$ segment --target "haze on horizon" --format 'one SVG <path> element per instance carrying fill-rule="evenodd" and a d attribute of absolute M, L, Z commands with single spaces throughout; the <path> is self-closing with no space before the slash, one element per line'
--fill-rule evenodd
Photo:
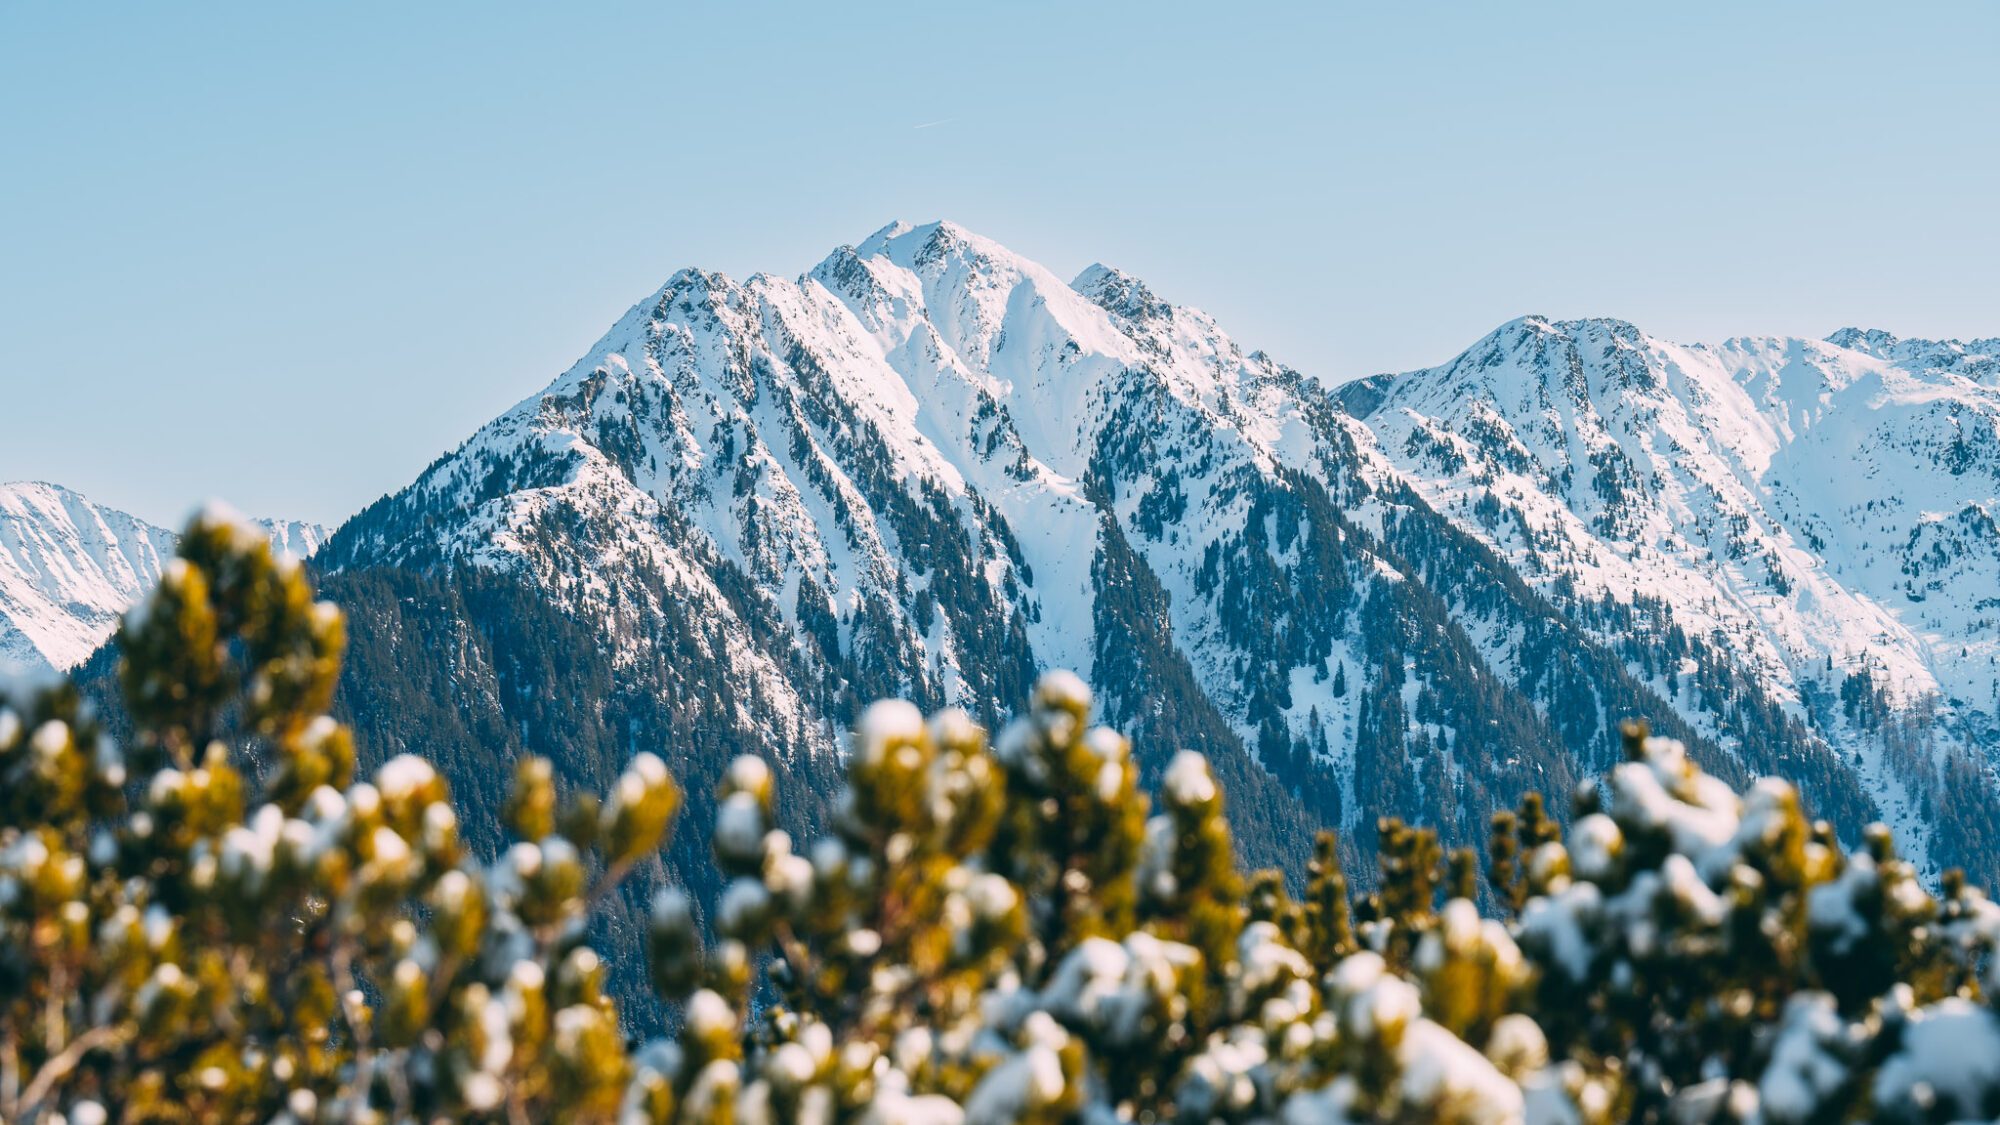
<path fill-rule="evenodd" d="M 255 513 L 337 523 L 571 364 L 620 314 L 682 266 L 792 275 L 891 220 L 953 219 L 1069 276 L 1100 259 L 1143 278 L 1164 298 L 1208 309 L 1235 338 L 1329 381 L 1440 363 L 1501 322 L 1522 314 L 1622 317 L 1671 340 L 1831 332 L 1848 323 L 1941 338 L 1999 335 L 2000 6 L 1970 0 L 1911 9 L 1855 4 L 1441 7 L 1036 3 L 944 12 L 913 4 L 826 7 L 604 4 L 580 10 L 527 5 L 123 7 L 0 5 L 0 388 L 6 393 L 0 479 L 49 479 L 168 526 L 209 495 Z"/>

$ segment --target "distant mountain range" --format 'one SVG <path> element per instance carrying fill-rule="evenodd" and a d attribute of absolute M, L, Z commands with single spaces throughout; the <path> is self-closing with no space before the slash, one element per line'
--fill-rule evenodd
<path fill-rule="evenodd" d="M 110 636 L 120 615 L 157 581 L 163 562 L 173 557 L 177 535 L 126 513 L 97 505 L 67 488 L 40 482 L 0 483 L 0 673 L 31 674 L 70 668 L 86 658 Z M 301 521 L 263 521 L 278 548 L 294 557 L 306 558 L 325 540 L 328 529 Z"/>
<path fill-rule="evenodd" d="M 600 778 L 640 747 L 678 757 L 698 806 L 729 753 L 763 750 L 809 802 L 828 790 L 843 730 L 865 700 L 891 693 L 997 720 L 1021 702 L 1039 669 L 1070 666 L 1098 685 L 1104 717 L 1133 733 L 1148 771 L 1189 745 L 1218 763 L 1253 859 L 1300 856 L 1315 825 L 1335 825 L 1366 842 L 1380 814 L 1419 819 L 1475 844 L 1492 809 L 1533 787 L 1558 798 L 1611 761 L 1619 719 L 1644 715 L 1726 777 L 1782 773 L 1849 836 L 1876 817 L 1893 822 L 1924 864 L 2000 876 L 2000 718 L 2000 342 L 1902 341 L 1878 332 L 1673 346 L 1618 321 L 1512 321 L 1442 367 L 1334 386 L 1288 368 L 1119 271 L 1095 265 L 1071 282 L 960 227 L 889 226 L 795 279 L 683 271 L 625 315 L 571 370 L 341 527 L 313 557 L 327 592 L 349 608 L 354 655 L 343 702 L 373 756 L 414 748 L 443 762 L 471 801 L 498 800 L 496 759 L 541 750 L 578 782 Z M 43 486 L 16 486 L 0 536 L 0 644 L 61 666 L 82 659 L 171 548 L 164 533 Z"/>

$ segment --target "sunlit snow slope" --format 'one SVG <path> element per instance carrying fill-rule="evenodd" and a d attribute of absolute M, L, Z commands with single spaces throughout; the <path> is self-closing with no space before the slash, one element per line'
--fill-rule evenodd
<path fill-rule="evenodd" d="M 163 562 L 173 556 L 177 535 L 125 513 L 98 505 L 57 484 L 25 483 L 0 484 L 0 674 L 31 674 L 72 667 L 91 654 L 112 632 L 120 615 L 157 581 Z M 265 521 L 281 550 L 301 558 L 311 554 L 326 537 L 326 528 L 295 521 Z"/>
<path fill-rule="evenodd" d="M 1932 342 L 1847 329 L 1824 341 L 1764 337 L 1682 347 L 1621 322 L 1524 319 L 1506 324 L 1443 367 L 1351 384 L 1341 395 L 1376 431 L 1382 449 L 1431 504 L 1495 548 L 1531 584 L 1599 634 L 1633 627 L 1630 614 L 1606 613 L 1604 606 L 1637 606 L 1652 637 L 1671 629 L 1711 638 L 1799 720 L 1850 758 L 1904 835 L 1916 838 L 1987 780 L 2000 729 L 2000 340 Z M 1730 716 L 1706 707 L 1685 666 L 1639 668 L 1695 724 L 1728 738 Z"/>

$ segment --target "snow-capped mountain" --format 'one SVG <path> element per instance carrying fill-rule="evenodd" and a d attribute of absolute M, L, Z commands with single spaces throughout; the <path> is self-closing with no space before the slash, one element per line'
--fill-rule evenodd
<path fill-rule="evenodd" d="M 259 519 L 255 521 L 269 531 L 274 547 L 281 556 L 301 561 L 312 558 L 329 537 L 333 529 L 323 525 L 306 521 L 275 519 Z"/>
<path fill-rule="evenodd" d="M 1349 384 L 1340 395 L 1375 431 L 1382 451 L 1433 507 L 1497 550 L 1526 581 L 1599 636 L 1628 626 L 1634 606 L 1653 636 L 1671 629 L 1713 640 L 1787 712 L 1853 762 L 1903 838 L 1926 843 L 1937 820 L 1958 835 L 1980 827 L 1950 824 L 1984 788 L 2000 728 L 2000 340 L 1931 342 L 1847 329 L 1823 341 L 1763 337 L 1682 347 L 1620 322 L 1523 319 L 1506 324 L 1443 367 Z M 1643 668 L 1633 666 L 1693 724 L 1729 742 L 1728 716 L 1708 707 L 1678 666 Z"/>
<path fill-rule="evenodd" d="M 97 506 L 74 492 L 44 482 L 0 485 L 0 669 L 18 671 L 70 668 L 90 654 L 115 627 L 120 615 L 157 581 L 163 562 L 173 556 L 176 536 L 125 513 Z"/>
<path fill-rule="evenodd" d="M 120 511 L 99 505 L 70 490 L 46 482 L 0 483 L 0 674 L 33 673 L 70 668 L 91 655 L 115 629 L 120 616 L 157 582 L 164 561 L 173 558 L 177 534 Z M 296 521 L 261 521 L 272 530 L 275 543 L 287 553 L 304 559 L 327 537 L 327 528 Z"/>
<path fill-rule="evenodd" d="M 1135 278 L 1096 265 L 1071 282 L 960 227 L 888 226 L 795 279 L 684 271 L 628 313 L 570 370 L 344 526 L 317 560 L 357 601 L 349 606 L 359 646 L 421 634 L 440 671 L 400 668 L 460 692 L 488 729 L 528 746 L 551 715 L 544 674 L 562 655 L 486 604 L 557 606 L 550 629 L 578 627 L 620 701 L 577 700 L 551 728 L 636 744 L 677 731 L 706 745 L 764 747 L 808 776 L 831 758 L 858 702 L 889 693 L 996 717 L 1018 705 L 1039 668 L 1071 666 L 1099 685 L 1104 716 L 1130 730 L 1150 766 L 1183 744 L 1209 752 L 1252 829 L 1245 842 L 1260 855 L 1298 854 L 1316 823 L 1370 831 L 1378 814 L 1419 818 L 1476 843 L 1491 809 L 1531 787 L 1559 797 L 1616 753 L 1615 722 L 1645 714 L 1725 775 L 1786 772 L 1847 832 L 1878 815 L 1878 767 L 1797 718 L 1791 680 L 1765 686 L 1726 631 L 1660 632 L 1661 617 L 1628 601 L 1591 617 L 1536 571 L 1525 581 L 1483 523 L 1463 516 L 1394 439 L 1389 448 L 1325 386 L 1233 341 L 1207 315 L 1163 301 Z M 362 724 L 385 739 L 408 739 L 387 711 Z M 428 575 L 423 591 L 366 574 Z"/>

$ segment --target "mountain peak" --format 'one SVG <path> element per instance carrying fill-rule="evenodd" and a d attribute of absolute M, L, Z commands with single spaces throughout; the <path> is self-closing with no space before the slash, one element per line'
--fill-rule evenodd
<path fill-rule="evenodd" d="M 1479 356 L 1484 364 L 1501 355 L 1527 353 L 1540 354 L 1551 348 L 1560 351 L 1579 347 L 1593 351 L 1610 352 L 1640 347 L 1646 340 L 1645 334 L 1634 324 L 1617 318 L 1601 317 L 1560 320 L 1540 315 L 1525 315 L 1507 321 L 1490 332 L 1467 350 L 1464 356 Z"/>
<path fill-rule="evenodd" d="M 1129 320 L 1157 319 L 1172 315 L 1172 306 L 1160 298 L 1141 280 L 1121 270 L 1094 262 L 1079 274 L 1071 284 L 1073 289 L 1107 311 Z"/>
<path fill-rule="evenodd" d="M 1537 329 L 1547 333 L 1571 337 L 1605 336 L 1616 339 L 1635 338 L 1644 335 L 1634 323 L 1615 317 L 1589 317 L 1558 320 L 1537 316 L 1520 318 L 1511 323 L 1532 322 Z"/>
<path fill-rule="evenodd" d="M 0 509 L 12 502 L 18 503 L 22 497 L 35 494 L 68 496 L 75 495 L 70 490 L 50 482 L 39 480 L 18 480 L 0 482 Z"/>
<path fill-rule="evenodd" d="M 717 291 L 726 291 L 734 287 L 734 281 L 724 273 L 695 267 L 686 267 L 675 272 L 660 290 L 662 295 L 677 292 L 704 295 Z"/>
<path fill-rule="evenodd" d="M 1881 329 L 1865 329 L 1849 326 L 1841 329 L 1826 337 L 1826 342 L 1838 347 L 1874 355 L 1879 358 L 1884 357 L 1902 341 L 1893 334 Z"/>
<path fill-rule="evenodd" d="M 1524 314 L 1512 318 L 1504 322 L 1488 334 L 1493 336 L 1517 334 L 1529 332 L 1556 332 L 1558 323 L 1555 319 L 1541 314 Z"/>
<path fill-rule="evenodd" d="M 1901 338 L 1884 330 L 1847 327 L 1826 337 L 1826 343 L 1933 376 L 1964 377 L 1990 387 L 2000 383 L 2000 338 L 1972 339 L 1945 339 Z"/>
<path fill-rule="evenodd" d="M 951 221 L 942 219 L 915 225 L 897 220 L 876 231 L 854 249 L 860 258 L 884 258 L 906 268 L 916 268 L 947 259 L 958 260 L 977 268 L 1009 266 L 1019 273 L 1032 264 L 1001 244 Z"/>
<path fill-rule="evenodd" d="M 901 219 L 896 219 L 879 228 L 853 247 L 859 256 L 868 257 L 879 255 L 890 242 L 900 238 L 915 229 L 913 225 Z"/>
<path fill-rule="evenodd" d="M 894 220 L 875 231 L 854 248 L 861 257 L 876 257 L 889 252 L 892 247 L 910 245 L 922 245 L 933 240 L 949 243 L 988 241 L 958 224 L 942 219 L 916 224 L 899 219 Z"/>
<path fill-rule="evenodd" d="M 1600 335 L 1615 337 L 1639 335 L 1638 328 L 1626 322 L 1609 318 L 1587 318 L 1563 320 L 1539 314 L 1527 314 L 1512 318 L 1491 330 L 1467 351 L 1483 353 L 1498 349 L 1510 351 L 1523 346 L 1540 347 L 1555 341 L 1574 341 Z"/>

